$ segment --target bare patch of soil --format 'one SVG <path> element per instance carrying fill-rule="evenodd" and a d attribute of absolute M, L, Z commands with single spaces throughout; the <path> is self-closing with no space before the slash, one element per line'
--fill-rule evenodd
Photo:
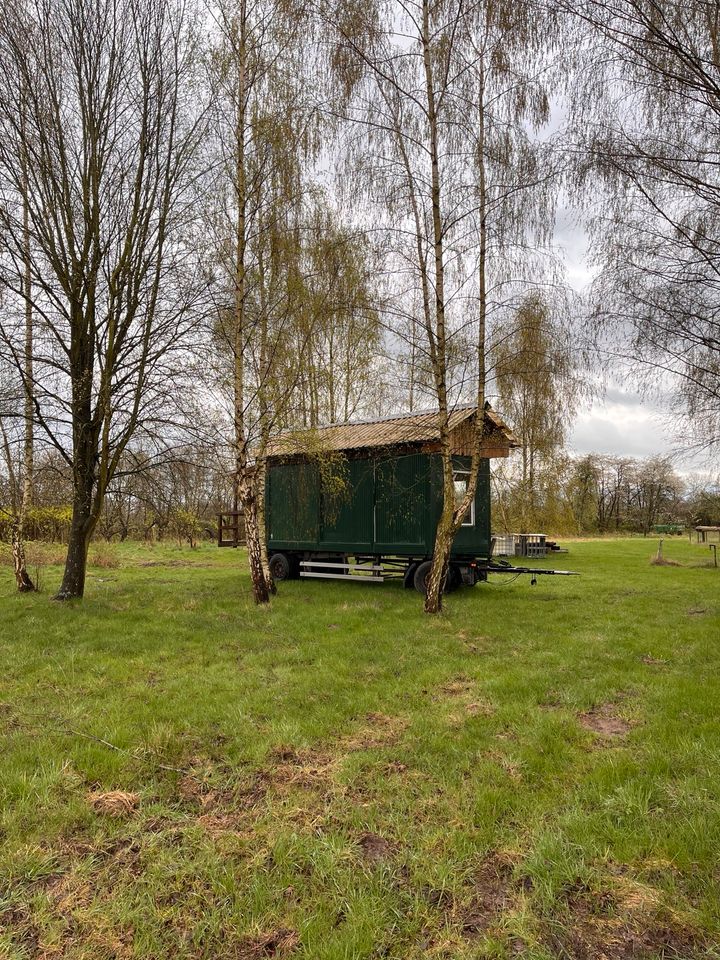
<path fill-rule="evenodd" d="M 81 881 L 72 872 L 55 878 L 47 887 L 46 891 L 53 904 L 56 911 L 61 915 L 65 916 L 70 914 L 75 910 L 88 904 L 92 896 L 91 886 L 87 880 Z"/>
<path fill-rule="evenodd" d="M 513 885 L 512 879 L 513 867 L 511 859 L 498 853 L 493 853 L 486 857 L 473 877 L 472 896 L 470 903 L 462 909 L 460 917 L 464 936 L 471 936 L 484 933 L 491 927 L 502 913 L 510 907 L 513 901 L 512 891 Z"/>
<path fill-rule="evenodd" d="M 250 809 L 256 806 L 266 798 L 271 784 L 270 778 L 266 772 L 261 771 L 238 787 L 215 793 L 213 805 L 231 806 L 236 809 Z M 206 808 L 211 804 L 205 803 Z"/>
<path fill-rule="evenodd" d="M 394 849 L 394 845 L 386 839 L 374 833 L 369 832 L 361 835 L 358 839 L 358 845 L 365 860 L 371 863 L 380 863 L 388 860 L 392 854 Z"/>
<path fill-rule="evenodd" d="M 238 954 L 238 960 L 260 960 L 267 957 L 275 957 L 282 958 L 291 955 L 297 948 L 300 942 L 298 932 L 288 928 L 280 928 L 246 939 L 240 946 Z"/>
<path fill-rule="evenodd" d="M 615 713 L 615 705 L 611 703 L 605 703 L 596 706 L 578 716 L 579 722 L 584 728 L 592 732 L 605 737 L 616 737 L 623 736 L 630 731 L 632 725 Z"/>
<path fill-rule="evenodd" d="M 37 957 L 40 944 L 40 932 L 32 920 L 29 909 L 16 904 L 0 911 L 0 933 L 8 933 L 12 938 L 11 945 L 20 949 L 23 955 L 30 957 Z"/>
<path fill-rule="evenodd" d="M 407 764 L 399 761 L 391 761 L 385 766 L 385 771 L 390 774 L 403 774 L 407 772 L 408 768 Z"/>
<path fill-rule="evenodd" d="M 449 928 L 459 928 L 460 936 L 467 941 L 486 933 L 496 925 L 503 913 L 513 906 L 516 892 L 513 876 L 513 858 L 505 853 L 495 851 L 486 856 L 472 876 L 466 893 L 460 899 L 447 890 L 423 889 L 422 894 L 429 904 L 440 911 L 444 925 Z"/>
<path fill-rule="evenodd" d="M 249 825 L 252 821 L 253 812 L 265 799 L 271 786 L 271 779 L 266 772 L 262 771 L 239 784 L 216 789 L 206 789 L 203 783 L 191 780 L 186 785 L 180 780 L 180 787 L 185 786 L 187 799 L 195 803 L 199 809 L 196 821 L 209 835 L 216 837 L 230 833 L 238 835 L 247 831 Z"/>
<path fill-rule="evenodd" d="M 492 716 L 494 712 L 493 706 L 486 701 L 478 701 L 467 704 L 466 709 L 467 714 L 471 716 Z"/>
<path fill-rule="evenodd" d="M 657 960 L 662 957 L 667 959 L 690 960 L 701 957 L 703 944 L 692 929 L 680 918 L 661 908 L 659 893 L 652 888 L 630 881 L 625 881 L 612 891 L 592 891 L 580 884 L 567 893 L 565 900 L 568 916 L 558 916 L 546 925 L 543 937 L 544 943 L 556 956 L 570 960 Z"/>
<path fill-rule="evenodd" d="M 454 711 L 448 715 L 447 720 L 450 726 L 455 728 L 463 726 L 469 716 L 490 716 L 495 712 L 492 704 L 482 698 L 478 699 L 475 682 L 465 676 L 461 675 L 444 683 L 437 688 L 437 692 L 432 697 L 433 701 L 448 701 L 453 704 Z"/>
<path fill-rule="evenodd" d="M 219 838 L 228 834 L 241 835 L 243 832 L 240 828 L 242 824 L 242 819 L 238 814 L 232 813 L 209 813 L 198 816 L 197 821 L 211 837 Z"/>
<path fill-rule="evenodd" d="M 177 790 L 180 796 L 183 800 L 199 804 L 204 806 L 213 801 L 214 796 L 208 784 L 198 777 L 191 774 L 186 774 L 178 782 Z"/>
<path fill-rule="evenodd" d="M 87 799 L 89 803 L 96 812 L 119 818 L 130 816 L 136 811 L 139 801 L 138 794 L 121 791 L 99 792 L 94 791 L 88 794 Z"/>

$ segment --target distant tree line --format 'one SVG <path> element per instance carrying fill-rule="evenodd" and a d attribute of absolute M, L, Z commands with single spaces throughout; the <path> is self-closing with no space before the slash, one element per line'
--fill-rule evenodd
<path fill-rule="evenodd" d="M 232 502 L 233 484 L 229 464 L 213 465 L 213 460 L 207 460 L 207 451 L 199 447 L 187 446 L 166 463 L 157 463 L 139 453 L 128 454 L 126 471 L 120 471 L 109 486 L 97 524 L 94 537 L 111 541 L 139 540 L 152 541 L 172 541 L 192 545 L 203 539 L 214 539 L 217 534 L 217 514 Z M 33 503 L 25 518 L 26 539 L 67 543 L 71 532 L 72 514 L 72 475 L 62 459 L 51 453 L 38 457 L 36 464 Z M 0 512 L 0 539 L 9 541 L 11 519 L 7 512 Z M 0 472 L 0 503 L 6 502 L 9 495 L 7 477 Z"/>
<path fill-rule="evenodd" d="M 496 530 L 504 532 L 541 532 L 565 535 L 600 534 L 649 534 L 659 524 L 677 524 L 687 527 L 703 524 L 720 524 L 720 477 L 713 479 L 700 475 L 681 476 L 667 457 L 632 458 L 598 454 L 575 457 L 559 454 L 550 461 L 543 461 L 531 495 L 519 469 L 500 467 L 494 474 L 494 524 Z"/>

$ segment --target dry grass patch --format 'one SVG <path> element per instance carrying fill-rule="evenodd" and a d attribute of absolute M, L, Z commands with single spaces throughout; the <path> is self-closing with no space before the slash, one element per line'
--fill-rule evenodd
<path fill-rule="evenodd" d="M 104 545 L 100 544 L 90 553 L 88 560 L 89 565 L 94 568 L 113 569 L 118 569 L 120 566 L 120 561 L 114 552 Z"/>
<path fill-rule="evenodd" d="M 499 750 L 491 750 L 484 754 L 485 758 L 501 767 L 510 778 L 517 782 L 522 781 L 522 773 L 521 766 Z"/>
<path fill-rule="evenodd" d="M 611 889 L 596 891 L 581 883 L 566 892 L 564 899 L 565 910 L 545 924 L 542 941 L 556 956 L 575 960 L 657 960 L 662 957 L 695 960 L 707 956 L 706 946 L 689 920 L 663 904 L 661 893 L 653 888 L 624 877 L 614 883 Z"/>
<path fill-rule="evenodd" d="M 173 559 L 169 558 L 162 560 L 141 561 L 136 564 L 141 568 L 164 567 L 181 568 L 190 567 L 194 569 L 210 569 L 213 565 L 209 563 L 195 561 L 191 559 Z"/>
<path fill-rule="evenodd" d="M 289 747 L 279 747 L 270 756 L 276 761 L 266 772 L 269 782 L 275 787 L 294 786 L 312 788 L 325 786 L 331 778 L 331 773 L 339 758 L 333 754 L 317 749 L 296 749 Z"/>
<path fill-rule="evenodd" d="M 105 792 L 93 791 L 87 795 L 88 804 L 97 812 L 116 818 L 128 817 L 136 811 L 139 801 L 139 794 L 122 791 L 115 791 Z"/>
<path fill-rule="evenodd" d="M 652 666 L 664 666 L 668 665 L 670 661 L 666 659 L 656 658 L 648 653 L 640 658 L 642 663 Z"/>
<path fill-rule="evenodd" d="M 465 676 L 461 675 L 444 682 L 438 687 L 432 698 L 433 702 L 446 703 L 451 706 L 451 711 L 447 716 L 447 721 L 452 728 L 459 728 L 467 721 L 468 717 L 479 716 L 492 716 L 495 711 L 493 705 L 485 699 L 477 696 L 475 681 Z"/>
<path fill-rule="evenodd" d="M 337 747 L 346 752 L 352 752 L 388 746 L 397 744 L 402 734 L 408 726 L 407 718 L 396 716 L 389 716 L 380 712 L 371 712 L 366 715 L 364 724 L 355 732 L 340 738 L 337 742 Z"/>
<path fill-rule="evenodd" d="M 458 697 L 471 693 L 474 687 L 473 681 L 463 675 L 444 682 L 439 688 L 439 695 L 434 696 L 434 699 Z"/>

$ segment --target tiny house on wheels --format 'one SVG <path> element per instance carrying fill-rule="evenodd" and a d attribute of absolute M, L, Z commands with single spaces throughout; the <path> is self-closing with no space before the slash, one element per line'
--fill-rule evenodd
<path fill-rule="evenodd" d="M 437 413 L 430 412 L 328 426 L 308 432 L 286 432 L 275 438 L 268 448 L 266 484 L 267 541 L 272 574 L 276 580 L 303 577 L 362 580 L 374 584 L 395 576 L 424 594 L 442 502 L 442 473 Z M 446 590 L 486 579 L 492 555 L 490 517 L 490 458 L 507 456 L 517 443 L 506 423 L 486 404 L 485 435 L 476 494 L 453 545 Z M 454 483 L 459 503 L 466 493 L 470 466 L 470 448 L 478 408 L 466 407 L 452 411 L 449 422 L 454 459 Z"/>

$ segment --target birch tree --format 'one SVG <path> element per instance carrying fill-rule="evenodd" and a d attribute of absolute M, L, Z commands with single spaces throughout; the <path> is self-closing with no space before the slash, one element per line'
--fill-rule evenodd
<path fill-rule="evenodd" d="M 360 9 L 350 1 L 324 7 L 325 20 L 335 33 L 333 64 L 338 79 L 340 107 L 354 128 L 349 138 L 357 191 L 386 213 L 385 228 L 393 240 L 398 297 L 393 304 L 393 316 L 404 321 L 396 334 L 417 350 L 416 326 L 423 330 L 422 357 L 431 371 L 442 459 L 443 497 L 425 603 L 427 613 L 440 611 L 452 543 L 475 494 L 485 429 L 488 327 L 500 314 L 524 277 L 521 265 L 528 262 L 533 249 L 547 241 L 552 224 L 551 176 L 541 163 L 540 146 L 531 133 L 548 118 L 547 43 L 552 34 L 534 3 L 473 4 L 460 0 L 376 0 Z M 478 407 L 469 480 L 462 502 L 456 500 L 449 421 L 451 411 L 460 398 L 473 401 Z M 404 304 L 420 302 L 417 322 Z M 414 287 L 418 298 L 407 295 Z"/>
<path fill-rule="evenodd" d="M 194 173 L 192 163 L 200 133 L 194 67 L 191 9 L 181 0 L 28 0 L 3 6 L 0 35 L 0 275 L 6 297 L 24 305 L 33 312 L 32 400 L 37 437 L 63 457 L 73 476 L 73 513 L 66 564 L 58 599 L 83 597 L 88 546 L 99 517 L 107 489 L 130 442 L 141 433 L 157 444 L 170 430 L 176 397 L 167 384 L 179 385 L 180 355 L 190 323 L 195 288 L 182 233 L 190 218 L 188 185 Z M 4 316 L 0 324 L 0 344 L 22 377 L 23 358 L 17 329 Z M 20 110 L 16 91 L 27 93 Z"/>
<path fill-rule="evenodd" d="M 322 145 L 313 22 L 305 5 L 287 0 L 224 0 L 213 8 L 215 42 L 208 61 L 214 96 L 213 146 L 216 174 L 209 203 L 213 245 L 209 255 L 216 268 L 217 341 L 232 364 L 228 390 L 232 411 L 235 490 L 243 512 L 254 600 L 266 604 L 275 589 L 267 554 L 264 508 L 266 447 L 272 433 L 283 427 L 316 426 L 322 420 L 351 414 L 359 400 L 354 384 L 368 381 L 362 372 L 369 367 L 377 316 L 371 302 L 369 260 L 361 238 L 345 230 L 315 171 Z M 217 371 L 220 383 L 228 383 L 227 367 L 221 357 Z"/>
<path fill-rule="evenodd" d="M 298 294 L 300 246 L 297 220 L 302 207 L 303 159 L 312 155 L 312 111 L 307 107 L 306 67 L 302 60 L 301 31 L 308 25 L 301 6 L 280 0 L 224 0 L 212 9 L 216 38 L 209 60 L 213 99 L 213 129 L 217 171 L 211 202 L 214 250 L 210 255 L 220 268 L 217 334 L 232 360 L 231 390 L 235 495 L 242 504 L 254 599 L 258 603 L 267 603 L 274 587 L 267 556 L 264 516 L 264 450 L 273 427 L 286 402 L 287 392 L 271 394 L 294 312 L 293 293 Z"/>
<path fill-rule="evenodd" d="M 10 513 L 11 547 L 15 580 L 18 592 L 32 592 L 36 589 L 27 569 L 25 546 L 25 522 L 32 503 L 34 479 L 34 387 L 32 279 L 30 251 L 29 210 L 27 191 L 27 157 L 22 157 L 21 162 L 22 184 L 22 278 L 17 279 L 22 298 L 19 304 L 24 321 L 17 331 L 23 336 L 21 342 L 13 347 L 14 366 L 20 370 L 19 397 L 22 410 L 20 421 L 21 468 L 17 469 L 11 438 L 11 424 L 17 424 L 18 418 L 10 411 L 4 410 L 4 421 L 0 423 L 0 431 L 8 480 L 9 496 L 5 511 Z M 23 91 L 18 91 L 22 110 Z"/>

